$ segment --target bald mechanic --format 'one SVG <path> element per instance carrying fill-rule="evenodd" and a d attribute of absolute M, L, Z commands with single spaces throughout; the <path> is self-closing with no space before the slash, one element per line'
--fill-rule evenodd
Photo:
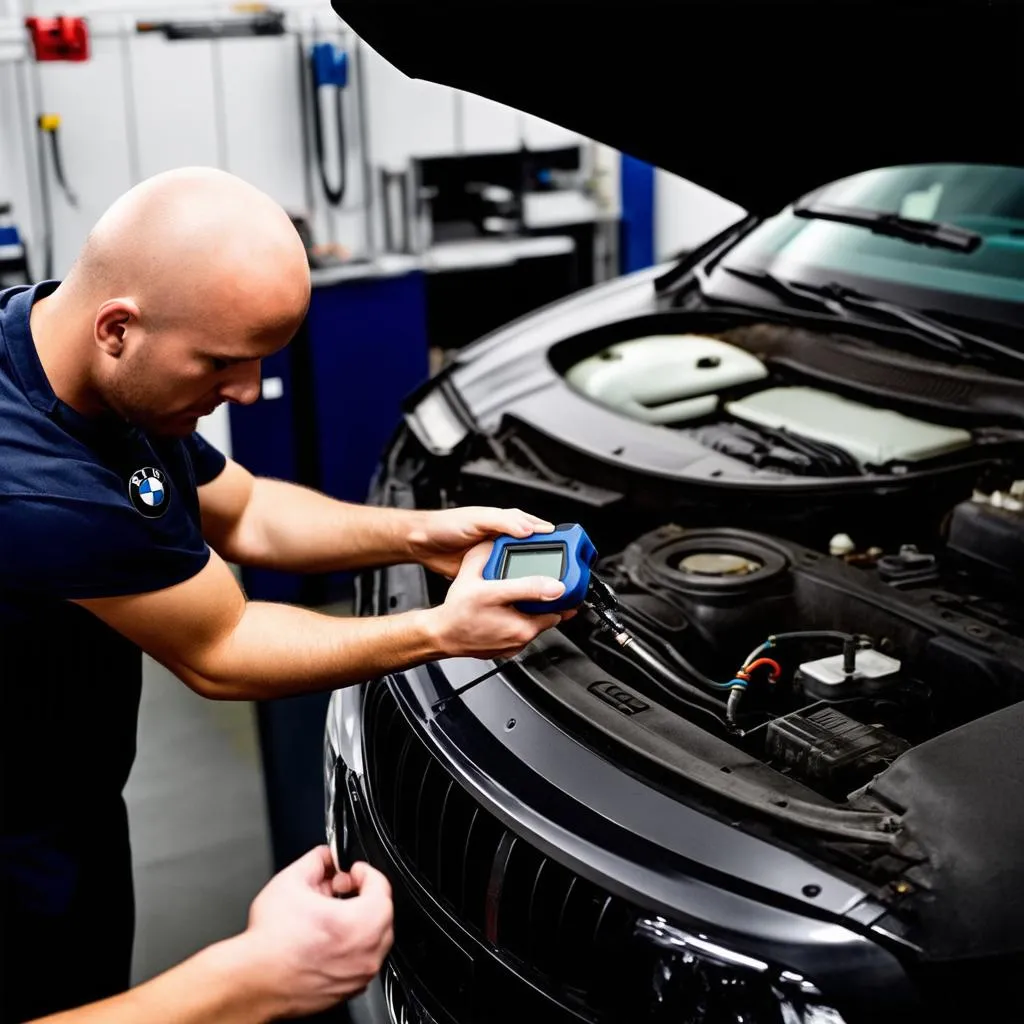
<path fill-rule="evenodd" d="M 2 631 L 0 743 L 0 984 L 5 1020 L 22 1020 L 111 996 L 128 986 L 133 927 L 133 903 L 126 813 L 121 794 L 134 758 L 142 648 L 202 696 L 218 699 L 267 699 L 337 687 L 445 656 L 509 655 L 561 620 L 559 615 L 524 616 L 510 602 L 558 597 L 562 585 L 546 578 L 487 582 L 480 577 L 493 535 L 552 529 L 523 511 L 485 508 L 409 511 L 346 504 L 288 483 L 255 478 L 196 434 L 197 420 L 225 401 L 252 403 L 260 393 L 260 360 L 284 348 L 303 320 L 311 294 L 306 252 L 286 212 L 261 192 L 224 172 L 185 168 L 149 179 L 120 198 L 97 223 L 65 280 L 0 292 L 0 627 Z M 384 617 L 339 619 L 299 607 L 246 601 L 227 562 L 295 572 L 353 569 L 412 561 L 454 579 L 443 605 Z M 390 927 L 375 873 L 365 869 L 336 883 L 353 889 L 347 916 L 360 968 Z"/>

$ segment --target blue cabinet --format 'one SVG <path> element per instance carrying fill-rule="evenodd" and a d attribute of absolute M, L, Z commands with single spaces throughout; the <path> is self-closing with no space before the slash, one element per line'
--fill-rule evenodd
<path fill-rule="evenodd" d="M 345 276 L 330 283 L 316 282 L 307 316 L 293 341 L 281 352 L 263 362 L 263 395 L 249 407 L 230 407 L 233 457 L 255 474 L 301 483 L 346 501 L 363 501 L 381 452 L 400 420 L 402 399 L 426 379 L 429 367 L 423 273 L 416 271 L 392 276 Z M 257 716 L 275 870 L 279 869 L 324 840 L 321 750 L 324 718 L 329 695 L 325 693 L 258 702 Z M 348 580 L 344 574 L 305 576 L 243 568 L 243 583 L 250 599 L 317 605 L 346 596 Z"/>
<path fill-rule="evenodd" d="M 370 278 L 315 291 L 308 318 L 313 354 L 313 380 L 316 429 L 320 447 L 321 487 L 328 494 L 351 502 L 364 500 L 380 454 L 401 419 L 401 400 L 424 381 L 428 373 L 428 348 L 424 278 L 422 271 L 391 278 Z"/>
<path fill-rule="evenodd" d="M 420 270 L 392 275 L 359 274 L 355 267 L 349 276 L 327 282 L 315 279 L 308 315 L 287 349 L 263 362 L 263 394 L 252 406 L 231 406 L 232 451 L 236 460 L 255 474 L 298 482 L 345 501 L 363 502 L 380 455 L 401 419 L 401 401 L 427 378 L 429 369 L 424 278 Z M 310 578 L 269 571 L 244 569 L 243 582 L 251 599 L 316 604 L 336 599 L 346 588 L 345 574 Z"/>
<path fill-rule="evenodd" d="M 235 460 L 255 475 L 306 483 L 308 474 L 300 471 L 299 432 L 295 418 L 302 400 L 296 389 L 292 363 L 304 358 L 298 350 L 308 348 L 308 337 L 302 329 L 286 349 L 264 360 L 262 364 L 263 395 L 251 406 L 231 405 L 229 409 L 232 455 Z M 297 602 L 302 598 L 303 581 L 297 577 L 265 570 L 244 568 L 242 572 L 243 582 L 250 597 L 261 600 Z"/>

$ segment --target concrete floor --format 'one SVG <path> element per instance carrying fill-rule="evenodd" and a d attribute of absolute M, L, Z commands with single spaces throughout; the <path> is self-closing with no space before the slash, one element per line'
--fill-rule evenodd
<path fill-rule="evenodd" d="M 200 697 L 160 666 L 146 657 L 138 739 L 138 757 L 125 792 L 132 835 L 137 913 L 133 984 L 154 976 L 210 943 L 244 930 L 250 901 L 271 875 L 271 856 L 255 712 L 250 703 L 210 701 Z"/>

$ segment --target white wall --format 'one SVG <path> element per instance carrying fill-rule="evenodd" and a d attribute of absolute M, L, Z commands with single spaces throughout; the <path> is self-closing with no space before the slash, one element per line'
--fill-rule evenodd
<path fill-rule="evenodd" d="M 287 2 L 290 35 L 279 37 L 170 42 L 155 34 L 139 35 L 133 30 L 136 19 L 222 17 L 227 8 L 193 4 L 170 7 L 155 0 L 136 0 L 128 9 L 122 0 L 66 0 L 57 7 L 28 0 L 0 0 L 0 18 L 12 23 L 29 13 L 82 15 L 89 18 L 91 57 L 84 63 L 0 64 L 0 196 L 14 200 L 16 221 L 26 237 L 35 273 L 42 276 L 44 227 L 35 114 L 39 110 L 61 115 L 60 142 L 65 173 L 78 204 L 72 206 L 56 182 L 47 148 L 44 168 L 53 210 L 53 276 L 63 277 L 93 223 L 117 196 L 143 178 L 168 168 L 188 164 L 219 166 L 256 183 L 290 211 L 312 215 L 318 241 L 339 240 L 358 253 L 366 244 L 358 85 L 354 80 L 344 96 L 348 135 L 348 189 L 342 209 L 335 211 L 322 200 L 319 181 L 304 165 L 300 93 L 300 49 L 306 53 L 314 40 L 351 44 L 351 36 L 326 4 Z M 219 410 L 199 425 L 208 438 L 230 452 L 227 410 Z M 328 127 L 329 150 L 333 156 L 333 120 Z"/>
<path fill-rule="evenodd" d="M 658 260 L 669 258 L 680 251 L 694 248 L 744 215 L 743 208 L 689 181 L 659 169 L 655 177 L 655 253 Z"/>
<path fill-rule="evenodd" d="M 23 111 L 28 99 L 23 63 L 14 62 L 14 58 L 25 52 L 24 39 L 19 29 L 21 10 L 19 0 L 0 0 L 0 199 L 13 201 L 15 218 L 24 226 L 32 211 L 29 192 L 31 176 L 25 164 L 27 148 L 30 140 L 26 138 L 27 128 L 24 122 Z"/>
<path fill-rule="evenodd" d="M 254 182 L 291 211 L 310 214 L 319 241 L 339 241 L 355 251 L 371 253 L 381 239 L 379 204 L 376 223 L 367 226 L 364 166 L 369 163 L 370 190 L 378 190 L 377 168 L 403 169 L 412 157 L 565 146 L 582 142 L 577 133 L 481 97 L 405 77 L 352 35 L 323 0 L 283 0 L 292 34 L 282 37 L 173 42 L 133 31 L 136 19 L 224 17 L 229 7 L 207 3 L 170 4 L 165 0 L 0 0 L 0 23 L 16 26 L 25 14 L 87 16 L 91 33 L 92 58 L 86 63 L 0 64 L 0 197 L 11 198 L 38 275 L 42 273 L 42 217 L 36 109 L 60 114 L 64 168 L 79 205 L 72 207 L 56 184 L 48 151 L 44 162 L 54 219 L 54 276 L 62 277 L 94 222 L 113 199 L 140 179 L 169 167 L 191 164 L 217 165 Z M 349 146 L 348 191 L 341 211 L 334 211 L 323 201 L 316 171 L 304 164 L 300 96 L 300 52 L 325 39 L 343 45 L 355 60 L 344 97 Z M 739 208 L 690 183 L 659 171 L 656 180 L 656 252 L 659 259 L 698 243 L 740 214 Z M 591 151 L 614 213 L 617 165 L 605 147 Z M 227 416 L 221 411 L 203 425 L 212 440 L 229 448 Z M 361 152 L 359 117 L 365 109 L 367 153 Z M 325 110 L 329 141 L 333 143 L 333 117 Z"/>
<path fill-rule="evenodd" d="M 218 164 L 253 181 L 290 209 L 309 212 L 311 202 L 320 239 L 340 241 L 358 251 L 370 247 L 365 232 L 363 158 L 357 144 L 359 112 L 365 103 L 373 189 L 377 167 L 404 168 L 411 157 L 567 145 L 581 141 L 575 133 L 481 97 L 407 78 L 362 44 L 359 48 L 367 94 L 361 98 L 355 80 L 344 96 L 349 133 L 349 191 L 342 212 L 331 211 L 320 199 L 316 173 L 307 176 L 302 159 L 297 39 L 293 37 L 169 43 L 156 35 L 140 36 L 132 31 L 136 17 L 200 17 L 221 14 L 228 8 L 204 3 L 170 5 L 164 0 L 66 0 L 57 7 L 41 0 L 0 0 L 0 17 L 19 18 L 21 14 L 86 14 L 93 32 L 93 59 L 85 64 L 38 64 L 39 103 L 63 117 L 61 137 L 67 171 L 81 204 L 74 210 L 57 190 L 54 194 L 57 275 L 65 270 L 89 226 L 119 191 L 154 171 L 186 163 Z M 30 243 L 39 243 L 40 221 L 34 178 L 35 129 L 23 106 L 32 99 L 29 68 L 0 65 L 0 195 L 12 196 Z M 656 177 L 656 252 L 659 259 L 694 245 L 741 214 L 738 206 L 661 170 Z M 352 46 L 354 39 L 326 4 L 313 0 L 284 0 L 290 27 L 300 32 L 304 50 L 316 37 Z"/>
<path fill-rule="evenodd" d="M 55 184 L 47 156 L 45 173 L 53 196 L 55 228 L 55 277 L 64 273 L 94 220 L 121 191 L 159 170 L 191 163 L 224 167 L 262 187 L 288 209 L 313 215 L 319 241 L 339 241 L 358 253 L 373 248 L 366 227 L 364 155 L 359 146 L 361 109 L 367 108 L 371 189 L 376 188 L 376 168 L 403 169 L 411 157 L 507 150 L 568 145 L 581 140 L 575 133 L 477 96 L 405 77 L 353 36 L 325 3 L 314 0 L 286 0 L 287 25 L 298 36 L 169 42 L 157 34 L 139 35 L 133 30 L 136 19 L 224 17 L 226 5 L 168 3 L 164 0 L 66 0 L 58 6 L 38 0 L 22 0 L 24 13 L 82 15 L 89 19 L 92 53 L 89 62 L 0 66 L 0 193 L 16 198 L 23 230 L 35 249 L 43 232 L 40 199 L 29 186 L 38 173 L 32 161 L 37 145 L 33 114 L 25 105 L 61 115 L 60 139 L 66 174 L 80 204 L 73 208 Z M 316 170 L 303 164 L 299 56 L 315 41 L 329 40 L 346 47 L 361 65 L 367 94 L 360 95 L 360 78 L 352 72 L 344 98 L 348 143 L 347 195 L 340 212 L 323 202 Z M 329 149 L 334 152 L 333 111 L 325 104 Z M 0 0 L 0 16 L 17 17 L 13 0 Z M 21 78 L 21 95 L 13 86 Z"/>
<path fill-rule="evenodd" d="M 54 197 L 55 243 L 55 276 L 62 276 L 93 222 L 116 196 L 139 180 L 166 168 L 188 164 L 218 165 L 261 186 L 290 211 L 311 213 L 302 154 L 299 72 L 299 39 L 294 35 L 280 37 L 170 42 L 156 34 L 140 35 L 134 32 L 135 17 L 202 17 L 210 11 L 177 6 L 172 12 L 150 1 L 138 0 L 131 13 L 117 13 L 111 0 L 90 0 L 88 7 L 92 54 L 88 63 L 34 64 L 25 77 L 38 76 L 38 101 L 42 109 L 62 116 L 60 137 L 67 177 L 80 202 L 72 208 L 56 185 L 47 159 L 47 177 Z M 341 212 L 330 211 L 314 185 L 316 225 L 322 240 L 341 239 L 358 252 L 364 247 L 361 154 L 358 147 L 358 102 L 354 86 L 345 97 L 349 124 L 349 190 Z M 298 32 L 307 51 L 314 34 L 345 44 L 347 34 L 328 7 L 317 5 L 315 13 L 296 6 L 289 12 L 289 27 Z M 42 233 L 40 210 L 34 209 L 33 224 L 25 226 L 32 242 Z M 81 0 L 69 0 L 59 10 L 74 15 L 87 9 Z M 30 113 L 23 114 L 24 129 L 35 135 Z"/>
<path fill-rule="evenodd" d="M 366 106 L 371 188 L 377 189 L 376 168 L 403 169 L 411 157 L 573 144 L 581 140 L 575 133 L 481 97 L 406 78 L 362 43 L 358 48 L 366 91 L 363 97 L 355 80 L 344 96 L 349 133 L 348 195 L 340 214 L 321 201 L 315 172 L 307 175 L 302 158 L 298 38 L 169 42 L 155 35 L 138 36 L 133 30 L 135 18 L 222 16 L 228 6 L 205 3 L 168 4 L 167 0 L 66 0 L 57 6 L 48 0 L 0 0 L 0 19 L 59 13 L 87 15 L 93 34 L 93 58 L 87 64 L 0 65 L 0 195 L 13 197 L 23 229 L 36 250 L 41 228 L 35 169 L 36 132 L 25 105 L 33 101 L 32 76 L 38 72 L 38 103 L 63 117 L 61 139 L 67 173 L 80 201 L 74 210 L 57 190 L 53 191 L 56 228 L 55 274 L 64 272 L 92 222 L 116 195 L 142 177 L 171 166 L 192 163 L 219 165 L 250 179 L 291 210 L 313 212 L 318 236 L 363 252 L 371 246 L 365 230 L 363 155 L 357 146 L 359 110 Z M 656 252 L 659 259 L 697 243 L 742 213 L 737 206 L 661 170 L 656 177 Z M 284 0 L 289 27 L 299 32 L 304 51 L 316 39 L 332 39 L 351 48 L 356 42 L 327 4 L 316 0 Z M 55 186 L 47 158 L 47 179 Z"/>
<path fill-rule="evenodd" d="M 578 144 L 584 139 L 575 132 L 481 96 L 424 81 L 409 79 L 370 48 L 366 47 L 368 119 L 371 151 L 375 162 L 391 171 L 406 167 L 410 157 L 418 157 L 515 151 L 522 146 L 538 149 L 559 148 Z"/>

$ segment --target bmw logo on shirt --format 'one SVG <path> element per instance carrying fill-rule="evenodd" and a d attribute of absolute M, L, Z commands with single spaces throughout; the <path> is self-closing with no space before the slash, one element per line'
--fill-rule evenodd
<path fill-rule="evenodd" d="M 169 504 L 170 495 L 166 475 L 161 469 L 146 467 L 135 472 L 131 477 L 129 483 L 129 494 L 132 502 L 137 511 L 147 518 L 157 518 L 165 513 Z"/>

